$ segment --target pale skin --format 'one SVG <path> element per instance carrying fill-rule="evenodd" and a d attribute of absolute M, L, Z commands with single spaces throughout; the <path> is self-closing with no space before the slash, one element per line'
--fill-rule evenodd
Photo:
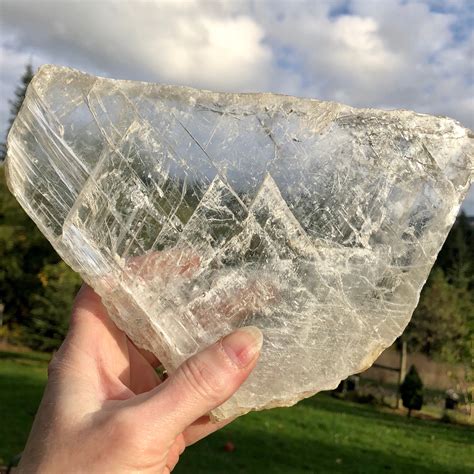
<path fill-rule="evenodd" d="M 261 332 L 255 328 L 245 328 L 228 335 L 187 361 L 165 381 L 161 382 L 154 369 L 159 363 L 153 355 L 137 348 L 110 320 L 100 299 L 92 289 L 85 285 L 77 295 L 71 317 L 70 329 L 64 342 L 50 364 L 47 386 L 19 466 L 20 473 L 143 473 L 168 474 L 173 470 L 185 448 L 227 424 L 230 420 L 212 424 L 207 414 L 230 397 L 246 379 L 256 364 L 262 342 Z"/>

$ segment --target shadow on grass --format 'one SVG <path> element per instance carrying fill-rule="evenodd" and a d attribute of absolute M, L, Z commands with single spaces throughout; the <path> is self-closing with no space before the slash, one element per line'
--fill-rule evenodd
<path fill-rule="evenodd" d="M 354 445 L 353 447 L 338 445 L 328 434 L 327 438 L 316 442 L 305 436 L 296 436 L 286 433 L 275 433 L 232 429 L 220 432 L 188 449 L 174 472 L 184 474 L 191 472 L 195 474 L 205 473 L 248 474 L 327 473 L 377 474 L 386 472 L 401 474 L 442 473 L 459 474 L 468 472 L 461 467 L 439 463 L 394 450 L 387 452 L 379 449 Z M 236 447 L 234 452 L 226 452 L 223 447 L 230 438 Z"/>
<path fill-rule="evenodd" d="M 398 386 L 396 383 L 388 382 L 382 382 L 374 380 L 367 378 L 361 377 L 360 382 L 361 387 L 378 389 L 382 388 L 387 390 L 391 392 L 395 397 L 398 390 Z M 444 399 L 446 392 L 445 390 L 438 389 L 424 386 L 424 397 L 431 400 Z"/>
<path fill-rule="evenodd" d="M 20 360 L 26 360 L 31 361 L 48 363 L 51 358 L 51 354 L 47 353 L 31 352 L 4 351 L 0 350 L 0 360 L 4 359 L 15 360 L 19 361 Z"/>
<path fill-rule="evenodd" d="M 212 474 L 260 473 L 269 474 L 338 473 L 368 474 L 383 473 L 446 473 L 457 474 L 474 471 L 474 460 L 467 455 L 474 440 L 473 429 L 402 417 L 394 414 L 380 412 L 372 407 L 334 399 L 327 394 L 320 394 L 292 408 L 250 414 L 237 420 L 228 427 L 187 450 L 175 473 Z M 33 353 L 30 357 L 16 358 L 20 353 L 1 352 L 0 360 L 0 460 L 7 461 L 22 450 L 42 394 L 46 380 L 46 359 Z M 235 452 L 225 452 L 224 446 L 230 439 L 236 447 Z M 20 360 L 38 361 L 38 367 L 24 366 Z"/>
<path fill-rule="evenodd" d="M 403 430 L 409 430 L 413 428 L 423 428 L 428 433 L 433 436 L 437 436 L 440 431 L 449 433 L 450 440 L 464 444 L 474 443 L 474 429 L 470 426 L 453 424 L 447 425 L 436 420 L 430 420 L 415 418 L 416 417 L 409 418 L 403 415 L 382 411 L 370 405 L 359 404 L 335 398 L 328 393 L 322 393 L 304 400 L 299 403 L 303 406 L 334 413 L 339 415 L 344 413 L 350 416 L 355 416 L 372 420 L 379 425 L 383 425 L 391 427 L 396 427 Z"/>
<path fill-rule="evenodd" d="M 474 459 L 468 455 L 474 442 L 474 433 L 472 429 L 416 419 L 410 419 L 394 414 L 380 412 L 372 407 L 355 404 L 335 399 L 326 394 L 320 394 L 289 409 L 279 409 L 268 412 L 254 413 L 237 420 L 227 428 L 188 450 L 178 466 L 177 473 L 263 473 L 267 474 L 300 473 L 352 473 L 356 474 L 397 473 L 442 473 L 459 474 L 474 471 Z M 235 451 L 230 453 L 224 450 L 225 443 L 230 440 L 236 446 Z"/>

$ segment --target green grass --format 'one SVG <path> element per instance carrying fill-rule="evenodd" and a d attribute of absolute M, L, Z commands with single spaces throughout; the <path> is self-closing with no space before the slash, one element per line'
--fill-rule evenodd
<path fill-rule="evenodd" d="M 437 422 L 403 417 L 395 414 L 379 412 L 373 408 L 335 399 L 325 394 L 320 394 L 291 408 L 251 414 L 237 420 L 229 427 L 188 450 L 183 456 L 177 473 L 290 473 L 471 473 L 474 469 L 474 433 L 471 428 L 444 424 Z M 235 452 L 229 453 L 222 448 L 229 439 L 235 444 Z"/>
<path fill-rule="evenodd" d="M 31 352 L 12 352 L 0 351 L 0 464 L 6 464 L 11 458 L 22 450 L 24 445 L 36 411 L 40 401 L 46 380 L 47 364 L 51 355 Z"/>
<path fill-rule="evenodd" d="M 472 473 L 474 469 L 474 432 L 473 428 L 417 419 L 411 419 L 388 412 L 381 412 L 372 407 L 335 399 L 326 394 L 320 394 L 293 407 L 249 414 L 237 420 L 228 427 L 188 449 L 183 455 L 180 463 L 174 472 L 180 474 L 219 473 L 263 473 L 267 474 L 292 473 L 450 473 Z M 22 449 L 45 383 L 48 356 L 32 353 L 23 354 L 0 352 L 0 462 L 6 462 Z M 236 449 L 228 453 L 223 447 L 230 440 Z"/>

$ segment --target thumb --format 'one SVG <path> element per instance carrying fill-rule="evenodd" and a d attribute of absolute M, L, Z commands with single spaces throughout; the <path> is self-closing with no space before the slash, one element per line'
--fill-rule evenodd
<path fill-rule="evenodd" d="M 262 344 L 263 338 L 261 331 L 255 327 L 244 327 L 232 333 L 186 361 L 162 385 L 144 395 L 145 399 L 139 404 L 139 411 L 143 410 L 143 419 L 154 420 L 162 427 L 168 425 L 171 435 L 176 436 L 182 432 L 197 419 L 206 414 L 226 401 L 240 386 L 245 381 L 256 364 Z"/>

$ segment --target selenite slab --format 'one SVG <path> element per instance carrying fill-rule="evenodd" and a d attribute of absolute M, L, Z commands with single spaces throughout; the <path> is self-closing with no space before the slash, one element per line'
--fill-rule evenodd
<path fill-rule="evenodd" d="M 264 346 L 258 366 L 235 396 L 211 414 L 218 420 L 257 409 L 289 405 L 318 391 L 335 388 L 341 379 L 365 369 L 403 332 L 418 301 L 419 294 L 468 189 L 473 173 L 473 134 L 451 119 L 408 112 L 356 109 L 341 104 L 269 94 L 238 94 L 209 92 L 187 88 L 98 78 L 65 67 L 43 66 L 32 80 L 21 110 L 9 134 L 6 166 L 10 189 L 63 259 L 99 293 L 115 323 L 138 345 L 154 352 L 171 373 L 182 361 L 238 326 L 255 325 L 263 330 Z"/>

